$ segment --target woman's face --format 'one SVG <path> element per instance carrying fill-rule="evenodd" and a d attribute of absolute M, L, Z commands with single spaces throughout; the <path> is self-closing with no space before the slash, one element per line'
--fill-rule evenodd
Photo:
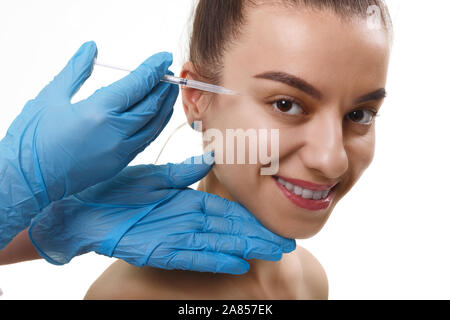
<path fill-rule="evenodd" d="M 197 102 L 199 111 L 194 120 L 202 121 L 203 130 L 215 128 L 221 130 L 225 138 L 226 129 L 279 129 L 279 171 L 274 175 L 260 175 L 261 164 L 224 164 L 216 164 L 208 176 L 208 192 L 213 192 L 242 204 L 267 228 L 283 236 L 291 238 L 307 238 L 317 233 L 323 226 L 336 204 L 352 187 L 373 159 L 375 140 L 374 115 L 379 109 L 383 100 L 389 57 L 389 40 L 385 30 L 372 30 L 364 19 L 355 18 L 346 22 L 331 12 L 300 9 L 288 9 L 278 6 L 262 6 L 249 9 L 246 24 L 239 39 L 224 55 L 223 86 L 241 92 L 242 96 L 217 96 L 210 106 L 202 96 Z M 276 179 L 281 177 L 285 181 L 292 179 L 293 185 Z"/>

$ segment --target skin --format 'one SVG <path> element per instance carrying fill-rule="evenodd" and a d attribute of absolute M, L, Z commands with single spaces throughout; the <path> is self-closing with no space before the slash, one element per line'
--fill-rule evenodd
<path fill-rule="evenodd" d="M 29 238 L 28 233 L 28 229 L 27 229 L 20 232 L 4 249 L 0 250 L 0 265 L 5 265 L 38 259 L 41 259 L 41 257 L 35 249 Z"/>
<path fill-rule="evenodd" d="M 371 118 L 370 110 L 377 112 L 381 106 L 383 97 L 356 104 L 357 98 L 385 87 L 390 49 L 387 31 L 370 29 L 365 20 L 357 17 L 344 21 L 333 12 L 268 6 L 262 5 L 249 11 L 246 25 L 239 40 L 224 53 L 222 86 L 243 93 L 238 96 L 215 96 L 192 89 L 182 89 L 183 104 L 188 122 L 201 121 L 203 130 L 217 128 L 225 134 L 225 128 L 258 128 L 279 129 L 280 138 L 278 175 L 304 180 L 319 184 L 337 184 L 335 195 L 327 209 L 312 211 L 297 206 L 287 199 L 277 186 L 272 176 L 260 175 L 261 164 L 216 164 L 209 174 L 200 183 L 198 189 L 241 203 L 268 229 L 285 237 L 300 239 L 311 237 L 320 231 L 338 202 L 349 191 L 372 161 L 374 155 L 375 139 L 374 119 L 364 124 L 348 115 L 355 110 L 362 110 L 363 119 Z M 86 295 L 87 299 L 123 298 L 166 299 L 326 299 L 328 295 L 328 284 L 325 272 L 319 262 L 306 250 L 298 245 L 296 250 L 286 255 L 279 261 L 250 260 L 250 272 L 240 276 L 182 271 L 172 271 L 133 267 L 123 262 L 116 262 L 94 283 Z M 321 99 L 314 98 L 304 92 L 282 83 L 253 77 L 268 71 L 285 72 L 302 78 L 321 92 Z M 201 80 L 189 61 L 184 66 L 180 76 Z M 289 98 L 297 101 L 289 111 L 277 109 L 277 101 Z"/>

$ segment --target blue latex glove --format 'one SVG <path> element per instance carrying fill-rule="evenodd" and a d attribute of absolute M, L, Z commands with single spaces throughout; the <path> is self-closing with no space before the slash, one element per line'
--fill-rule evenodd
<path fill-rule="evenodd" d="M 248 271 L 250 265 L 242 258 L 251 259 L 279 260 L 284 252 L 289 252 L 295 249 L 295 240 L 283 238 L 266 229 L 243 207 L 237 203 L 229 201 L 218 196 L 186 187 L 205 176 L 210 169 L 210 164 L 192 164 L 145 165 L 128 167 L 115 177 L 75 195 L 53 203 L 34 219 L 29 231 L 29 236 L 40 255 L 53 264 L 66 264 L 75 256 L 94 251 L 100 254 L 119 258 L 137 266 L 152 266 L 165 269 L 176 269 L 241 274 Z"/>
<path fill-rule="evenodd" d="M 172 74 L 168 69 L 172 62 L 172 55 L 168 53 L 158 53 L 151 57 L 127 76 L 109 86 L 100 89 L 87 99 L 74 104 L 70 102 L 72 97 L 91 74 L 97 53 L 95 42 L 84 43 L 67 65 L 39 94 L 35 99 L 28 102 L 9 128 L 6 136 L 0 143 L 0 250 L 19 232 L 29 225 L 31 218 L 52 202 L 61 199 L 112 177 L 122 170 L 132 159 L 157 137 L 170 119 L 179 90 L 177 86 L 159 81 L 167 73 Z"/>

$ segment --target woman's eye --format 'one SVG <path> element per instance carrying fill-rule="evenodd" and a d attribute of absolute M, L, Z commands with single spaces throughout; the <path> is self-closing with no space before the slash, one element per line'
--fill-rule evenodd
<path fill-rule="evenodd" d="M 291 115 L 295 115 L 304 113 L 304 111 L 302 107 L 297 103 L 291 100 L 283 98 L 276 101 L 272 103 L 272 106 L 278 110 L 280 112 Z"/>
<path fill-rule="evenodd" d="M 346 118 L 354 122 L 367 125 L 371 123 L 373 119 L 376 115 L 375 111 L 364 109 L 360 109 L 362 110 L 356 110 L 352 111 L 346 115 Z"/>

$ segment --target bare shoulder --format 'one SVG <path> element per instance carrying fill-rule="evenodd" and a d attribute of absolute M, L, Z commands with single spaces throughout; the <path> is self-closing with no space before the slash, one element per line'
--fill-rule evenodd
<path fill-rule="evenodd" d="M 85 296 L 86 300 L 126 300 L 131 299 L 135 300 L 200 299 L 204 299 L 211 296 L 211 291 L 207 289 L 211 283 L 211 276 L 204 273 L 184 271 L 185 270 L 168 270 L 150 267 L 137 267 L 119 259 L 111 265 L 90 287 Z"/>
<path fill-rule="evenodd" d="M 302 247 L 297 245 L 297 249 L 295 250 L 300 260 L 303 269 L 304 281 L 310 292 L 311 299 L 316 299 L 321 300 L 328 299 L 328 293 L 329 289 L 328 284 L 328 279 L 325 271 L 323 267 L 317 259 L 306 249 Z"/>
<path fill-rule="evenodd" d="M 89 300 L 124 300 L 131 299 L 135 300 L 140 299 L 165 299 L 164 291 L 159 289 L 157 278 L 151 270 L 148 270 L 152 268 L 139 268 L 120 260 L 118 260 L 105 270 L 101 276 L 92 284 L 85 295 L 84 299 Z"/>
<path fill-rule="evenodd" d="M 118 260 L 110 265 L 95 281 L 90 287 L 85 295 L 84 299 L 89 300 L 109 300 L 126 299 L 127 295 L 128 287 L 125 283 L 128 277 L 125 266 L 122 261 Z"/>

